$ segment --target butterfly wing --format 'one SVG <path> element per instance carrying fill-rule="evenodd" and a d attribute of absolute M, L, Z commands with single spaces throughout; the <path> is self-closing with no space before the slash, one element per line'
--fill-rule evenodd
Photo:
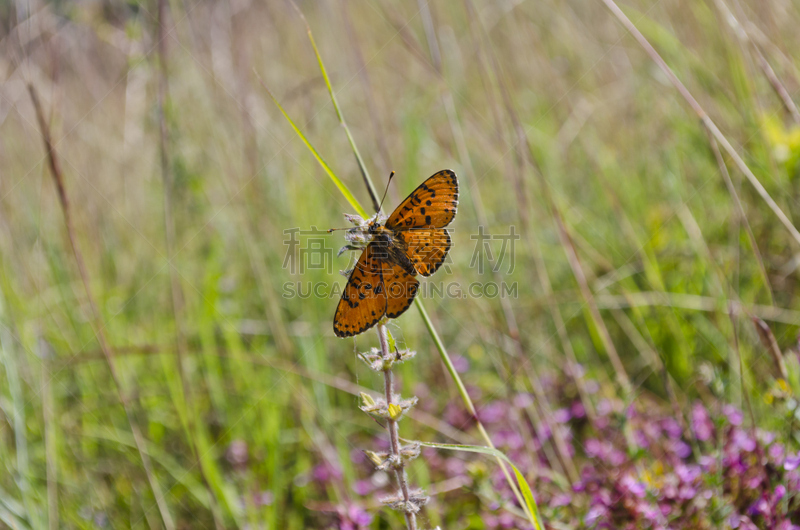
<path fill-rule="evenodd" d="M 334 321 L 334 332 L 339 337 L 348 337 L 361 333 L 376 324 L 386 314 L 387 304 L 387 298 L 382 277 L 382 268 L 386 264 L 378 257 L 377 246 L 372 242 L 364 250 L 349 277 L 335 314 Z"/>
<path fill-rule="evenodd" d="M 426 277 L 431 275 L 441 267 L 451 246 L 451 239 L 447 230 L 443 228 L 422 228 L 397 231 L 397 237 L 403 240 L 406 253 L 417 272 Z"/>
<path fill-rule="evenodd" d="M 334 333 L 341 338 L 361 333 L 376 324 L 385 315 L 395 319 L 407 310 L 416 295 L 419 283 L 414 277 L 413 270 L 425 276 L 433 274 L 442 264 L 451 245 L 450 236 L 444 228 L 454 219 L 458 204 L 458 181 L 454 172 L 450 170 L 442 170 L 429 178 L 410 194 L 392 213 L 384 226 L 403 242 L 402 246 L 383 247 L 374 242 L 369 244 L 362 254 L 349 278 L 334 317 Z M 392 259 L 392 249 L 404 251 L 408 259 L 397 256 Z M 409 259 L 414 266 L 414 270 L 407 266 Z"/>
<path fill-rule="evenodd" d="M 396 318 L 406 311 L 412 302 L 417 292 L 419 284 L 418 280 L 411 274 L 404 269 L 400 264 L 388 262 L 383 262 L 382 275 L 387 298 L 387 304 L 386 315 L 390 318 Z"/>
<path fill-rule="evenodd" d="M 385 226 L 390 229 L 401 230 L 416 228 L 443 228 L 451 222 L 455 216 L 458 204 L 458 181 L 454 172 L 450 170 L 442 170 L 430 177 L 412 192 L 394 211 L 387 220 Z"/>

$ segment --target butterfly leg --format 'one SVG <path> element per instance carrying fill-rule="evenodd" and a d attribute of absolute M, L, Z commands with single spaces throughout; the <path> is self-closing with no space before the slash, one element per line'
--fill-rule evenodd
<path fill-rule="evenodd" d="M 364 247 L 362 246 L 350 245 L 346 245 L 339 249 L 339 250 L 337 254 L 337 257 L 339 257 L 344 253 L 347 251 L 360 251 L 364 249 Z"/>

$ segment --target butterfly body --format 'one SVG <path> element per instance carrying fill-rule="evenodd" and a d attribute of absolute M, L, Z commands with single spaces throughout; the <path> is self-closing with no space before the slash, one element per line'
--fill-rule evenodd
<path fill-rule="evenodd" d="M 404 271 L 415 276 L 417 272 L 411 260 L 408 256 L 408 246 L 400 232 L 375 223 L 368 230 L 372 235 L 373 238 L 371 244 L 375 245 L 375 254 L 378 258 L 389 262 L 394 265 L 402 267 Z"/>
<path fill-rule="evenodd" d="M 450 170 L 443 170 L 430 177 L 407 197 L 382 224 L 378 214 L 364 226 L 352 230 L 362 232 L 368 242 L 350 275 L 334 317 L 334 333 L 340 337 L 356 335 L 370 328 L 384 316 L 395 319 L 408 309 L 420 285 L 415 275 L 430 276 L 442 265 L 451 245 L 450 236 L 444 228 L 454 219 L 458 203 L 458 183 L 455 173 Z"/>

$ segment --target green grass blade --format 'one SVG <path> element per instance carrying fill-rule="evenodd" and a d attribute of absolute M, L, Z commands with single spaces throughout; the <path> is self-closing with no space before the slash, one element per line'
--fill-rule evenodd
<path fill-rule="evenodd" d="M 22 530 L 26 530 L 30 528 L 25 521 L 25 510 L 19 502 L 12 498 L 10 494 L 0 489 L 0 521 L 9 527 Z"/>
<path fill-rule="evenodd" d="M 293 3 L 293 5 L 305 23 L 309 39 L 315 53 L 319 66 L 337 116 L 345 132 L 354 155 L 376 211 L 380 209 L 379 197 L 373 184 L 366 166 L 355 143 L 354 139 L 340 109 L 322 58 L 315 41 L 310 26 L 297 5 Z"/>
<path fill-rule="evenodd" d="M 523 475 L 509 458 L 502 452 L 494 448 L 482 446 L 477 446 L 454 444 L 447 444 L 427 442 L 414 441 L 422 446 L 440 449 L 478 453 L 492 456 L 505 462 L 512 467 L 529 512 L 533 515 L 531 522 L 537 530 L 543 530 L 544 526 L 542 522 L 532 490 Z"/>
<path fill-rule="evenodd" d="M 414 302 L 436 346 L 441 358 L 454 382 L 455 382 L 460 395 L 469 412 L 473 417 L 477 417 L 476 410 L 459 375 L 452 362 L 447 351 L 431 321 L 420 299 L 416 298 Z"/>
<path fill-rule="evenodd" d="M 361 216 L 365 218 L 369 216 L 346 185 L 338 178 L 328 164 L 313 146 L 294 122 L 282 106 L 257 73 L 259 81 L 295 132 L 300 138 L 345 198 L 357 212 Z"/>
<path fill-rule="evenodd" d="M 185 467 L 170 454 L 157 444 L 149 442 L 143 447 L 147 453 L 176 483 L 181 485 L 203 508 L 210 509 L 207 491 L 196 475 L 197 470 Z M 85 427 L 83 433 L 85 437 L 113 443 L 111 447 L 117 449 L 121 446 L 136 448 L 133 436 L 120 430 L 105 426 L 90 425 Z"/>
<path fill-rule="evenodd" d="M 344 183 L 340 180 L 318 152 L 295 124 L 270 90 L 256 72 L 257 78 L 297 134 L 346 198 L 362 217 L 367 217 L 363 209 Z M 462 381 L 454 367 L 446 350 L 420 300 L 416 298 L 415 302 L 430 335 L 436 345 L 441 357 L 458 388 L 463 401 L 473 417 L 477 419 L 476 409 L 470 398 Z M 347 132 L 346 125 L 337 104 L 322 60 L 307 24 L 306 24 L 321 70 L 338 116 Z M 516 487 L 501 459 L 497 459 L 511 488 L 521 504 L 527 505 L 520 496 L 520 492 Z M 479 432 L 489 446 L 494 446 L 481 422 L 477 421 Z M 360 165 L 363 164 L 354 142 L 348 130 L 348 138 Z M 361 170 L 371 194 L 373 190 L 368 175 Z M 526 513 L 534 525 L 536 518 L 530 510 L 526 509 Z"/>
<path fill-rule="evenodd" d="M 479 419 L 474 405 L 465 387 L 465 386 L 453 364 L 446 349 L 439 336 L 422 303 L 419 299 L 415 299 L 415 303 L 429 333 L 433 339 L 441 358 L 458 389 L 460 395 L 469 413 L 475 420 L 477 424 L 479 432 L 491 450 L 496 450 L 490 437 Z M 516 487 L 503 463 L 503 459 L 497 457 L 498 462 L 510 487 L 520 503 L 524 506 L 520 491 Z M 535 520 L 534 512 L 526 509 L 526 514 L 535 526 Z"/>

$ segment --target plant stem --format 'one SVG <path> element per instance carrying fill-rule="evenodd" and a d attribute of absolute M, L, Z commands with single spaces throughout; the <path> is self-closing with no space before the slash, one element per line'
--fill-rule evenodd
<path fill-rule="evenodd" d="M 456 384 L 459 393 L 469 413 L 475 421 L 481 436 L 490 449 L 496 450 L 491 438 L 478 417 L 476 409 L 460 377 L 453 364 L 445 347 L 431 321 L 424 307 L 419 299 L 415 299 L 415 303 L 428 330 L 433 339 L 441 358 L 445 365 L 451 377 Z M 520 491 L 513 479 L 502 459 L 495 457 L 511 489 L 529 520 L 536 526 L 536 517 L 530 512 Z"/>
<path fill-rule="evenodd" d="M 397 422 L 391 418 L 387 418 L 387 428 L 390 437 L 391 453 L 398 464 L 395 468 L 395 474 L 401 490 L 406 505 L 410 506 L 410 494 L 406 476 L 400 451 L 400 445 Z M 394 383 L 393 373 L 389 364 L 384 370 L 384 387 L 386 402 L 388 407 L 393 403 Z M 385 324 L 379 324 L 377 328 L 379 337 L 382 356 L 385 360 L 391 356 Z M 408 511 L 404 511 L 407 527 L 411 530 L 416 530 L 417 526 L 416 521 L 416 515 Z"/>

